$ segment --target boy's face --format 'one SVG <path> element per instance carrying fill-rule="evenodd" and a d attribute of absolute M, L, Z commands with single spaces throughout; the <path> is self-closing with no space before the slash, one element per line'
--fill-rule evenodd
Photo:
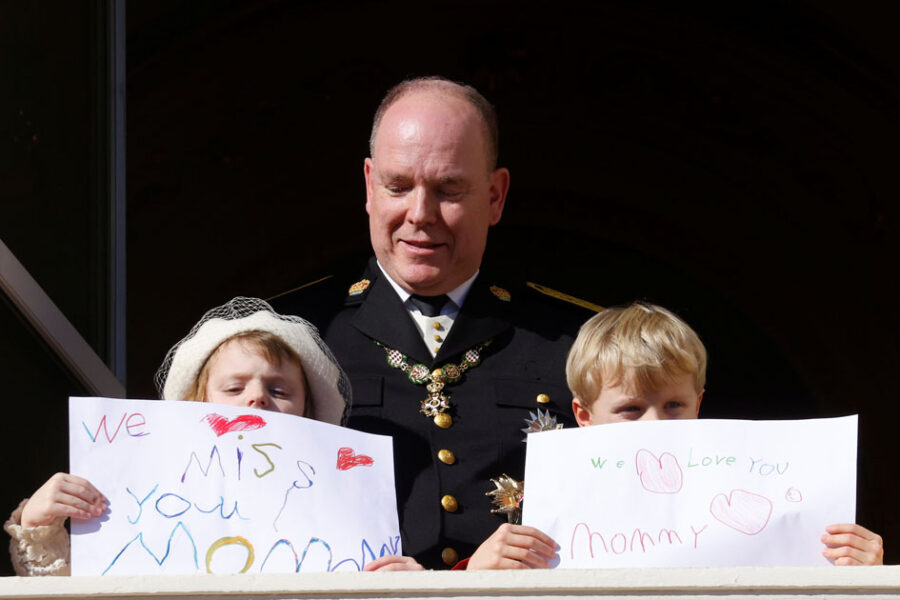
<path fill-rule="evenodd" d="M 611 386 L 604 386 L 599 395 L 593 402 L 585 403 L 577 398 L 573 399 L 573 411 L 579 426 L 585 426 L 624 421 L 678 419 L 697 419 L 703 393 L 695 389 L 694 377 L 690 374 L 684 374 L 673 381 L 645 394 L 635 393 L 628 385 L 621 383 Z"/>
<path fill-rule="evenodd" d="M 210 360 L 208 381 L 206 387 L 206 397 L 209 402 L 258 408 L 300 416 L 304 416 L 307 388 L 302 368 L 294 360 L 282 360 L 280 365 L 271 364 L 254 346 L 240 340 L 231 340 L 222 345 Z"/>

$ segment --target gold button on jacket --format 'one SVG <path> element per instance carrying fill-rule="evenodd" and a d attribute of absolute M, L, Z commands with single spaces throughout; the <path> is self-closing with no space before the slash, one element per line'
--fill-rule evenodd
<path fill-rule="evenodd" d="M 433 421 L 435 425 L 442 429 L 446 429 L 452 426 L 453 420 L 450 414 L 446 413 L 440 413 L 434 416 Z"/>
<path fill-rule="evenodd" d="M 458 508 L 458 503 L 455 497 L 449 494 L 445 495 L 441 498 L 441 504 L 444 509 L 448 512 L 455 512 Z"/>
<path fill-rule="evenodd" d="M 441 554 L 441 558 L 444 563 L 445 564 L 452 567 L 459 561 L 459 557 L 458 553 L 453 547 L 447 547 L 443 549 Z"/>
<path fill-rule="evenodd" d="M 454 464 L 456 460 L 455 455 L 452 451 L 445 449 L 441 449 L 438 453 L 438 457 L 440 461 L 446 464 L 450 465 Z"/>

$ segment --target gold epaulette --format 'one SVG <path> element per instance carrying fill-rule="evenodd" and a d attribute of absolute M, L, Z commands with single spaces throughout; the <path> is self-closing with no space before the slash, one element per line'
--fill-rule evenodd
<path fill-rule="evenodd" d="M 301 285 L 296 287 L 277 294 L 267 299 L 268 302 L 278 298 L 297 291 L 317 284 L 332 278 L 334 275 L 329 275 L 318 279 Z"/>
<path fill-rule="evenodd" d="M 605 311 L 605 307 L 564 293 L 533 282 L 526 282 L 527 286 L 545 295 L 570 303 L 595 312 Z"/>

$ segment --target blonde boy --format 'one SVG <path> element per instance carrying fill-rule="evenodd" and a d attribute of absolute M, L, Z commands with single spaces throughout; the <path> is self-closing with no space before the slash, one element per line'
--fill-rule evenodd
<path fill-rule="evenodd" d="M 597 314 L 582 326 L 569 354 L 566 367 L 567 382 L 573 394 L 573 411 L 579 426 L 631 420 L 684 419 L 697 418 L 704 391 L 707 359 L 706 350 L 696 333 L 684 322 L 665 308 L 636 302 L 625 308 L 611 308 Z"/>
<path fill-rule="evenodd" d="M 673 313 L 659 306 L 638 302 L 623 308 L 610 308 L 594 316 L 582 326 L 569 354 L 566 367 L 567 381 L 573 396 L 572 408 L 579 427 L 630 420 L 695 419 L 698 415 L 704 391 L 707 360 L 706 350 L 696 333 Z M 880 536 L 856 524 L 829 525 L 822 537 L 823 555 L 837 565 L 874 565 L 883 563 L 883 544 Z"/>

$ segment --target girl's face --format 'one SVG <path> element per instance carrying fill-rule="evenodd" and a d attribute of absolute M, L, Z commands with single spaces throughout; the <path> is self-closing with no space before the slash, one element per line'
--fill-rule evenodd
<path fill-rule="evenodd" d="M 293 360 L 282 360 L 280 365 L 271 364 L 254 346 L 240 340 L 230 340 L 222 345 L 210 359 L 209 372 L 206 388 L 206 397 L 209 402 L 238 406 L 247 406 L 300 416 L 304 415 L 306 403 L 307 387 L 301 366 Z"/>

